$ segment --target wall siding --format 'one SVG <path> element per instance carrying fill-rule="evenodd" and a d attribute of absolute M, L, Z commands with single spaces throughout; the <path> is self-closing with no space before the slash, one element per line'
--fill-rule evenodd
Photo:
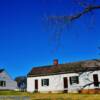
<path fill-rule="evenodd" d="M 27 80 L 27 91 L 30 92 L 34 92 L 35 90 L 34 80 L 37 79 L 38 81 L 38 91 L 41 92 L 47 92 L 52 91 L 50 92 L 63 91 L 64 89 L 63 82 L 63 78 L 66 77 L 68 78 L 68 92 L 77 92 L 81 89 L 85 90 L 90 89 L 100 88 L 100 84 L 99 83 L 99 87 L 94 87 L 94 84 L 92 84 L 88 86 L 84 87 L 86 85 L 93 82 L 93 74 L 98 74 L 98 79 L 100 82 L 100 71 L 92 71 L 88 72 L 84 72 L 80 74 L 81 73 L 76 73 L 64 74 L 56 75 L 46 76 L 32 77 L 28 77 Z M 79 76 L 79 84 L 73 84 L 71 85 L 69 80 L 69 76 L 70 77 L 72 76 Z M 49 86 L 42 86 L 41 83 L 41 79 L 46 79 L 48 78 L 49 80 Z"/>
<path fill-rule="evenodd" d="M 6 81 L 6 86 L 4 87 L 0 86 L 0 90 L 5 90 L 3 89 L 8 90 L 13 90 L 17 89 L 17 83 L 11 79 L 11 78 L 6 71 L 2 71 L 4 72 L 0 73 L 0 80 Z"/>
<path fill-rule="evenodd" d="M 33 77 L 28 77 L 27 80 L 27 91 L 30 92 L 34 92 L 35 90 L 35 89 L 34 85 L 35 87 L 34 83 L 35 79 L 38 79 L 38 88 L 39 86 L 38 91 L 41 92 L 47 92 L 51 91 L 54 92 L 59 91 L 63 91 L 64 89 L 63 78 L 66 77 L 67 77 L 69 81 L 69 77 L 74 76 L 78 76 L 78 74 L 77 73 L 73 73 L 71 74 L 65 74 L 55 75 L 47 76 Z M 49 86 L 42 86 L 41 83 L 41 79 L 47 79 L 48 77 L 49 81 Z M 68 80 L 68 90 L 72 87 L 69 82 Z"/>

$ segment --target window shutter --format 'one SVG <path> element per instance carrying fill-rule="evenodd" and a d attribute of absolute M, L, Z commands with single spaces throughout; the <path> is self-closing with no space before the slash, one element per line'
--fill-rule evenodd
<path fill-rule="evenodd" d="M 47 79 L 47 86 L 49 86 L 49 79 Z"/>
<path fill-rule="evenodd" d="M 43 78 L 42 80 L 42 87 L 43 85 Z"/>
<path fill-rule="evenodd" d="M 80 77 L 76 76 L 77 84 L 79 84 L 79 78 Z"/>
<path fill-rule="evenodd" d="M 70 78 L 70 84 L 72 84 L 71 77 Z"/>

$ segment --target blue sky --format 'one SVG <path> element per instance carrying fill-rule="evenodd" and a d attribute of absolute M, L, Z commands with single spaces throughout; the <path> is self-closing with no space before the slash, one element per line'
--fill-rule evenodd
<path fill-rule="evenodd" d="M 30 71 L 32 67 L 37 66 L 48 65 L 53 63 L 53 59 L 58 58 L 60 63 L 72 62 L 77 61 L 91 59 L 99 58 L 99 51 L 97 47 L 100 46 L 100 41 L 99 36 L 100 38 L 100 32 L 99 28 L 100 24 L 100 12 L 98 9 L 96 12 L 92 12 L 93 16 L 91 18 L 91 13 L 90 13 L 71 23 L 67 24 L 62 33 L 61 38 L 58 42 L 55 39 L 54 35 L 54 31 L 56 31 L 56 28 L 52 28 L 52 24 L 49 29 L 48 23 L 46 19 L 46 16 L 59 15 L 71 15 L 77 12 L 82 10 L 79 5 L 75 5 L 77 4 L 71 0 L 0 0 L 0 66 L 1 68 L 5 68 L 10 75 L 14 78 L 21 75 L 25 75 Z M 60 45 L 57 46 L 57 42 Z M 59 49 L 55 50 L 56 46 L 57 48 Z"/>

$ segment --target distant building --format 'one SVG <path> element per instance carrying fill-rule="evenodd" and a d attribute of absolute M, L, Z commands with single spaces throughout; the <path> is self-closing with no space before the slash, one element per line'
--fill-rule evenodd
<path fill-rule="evenodd" d="M 57 58 L 55 61 L 54 59 L 54 64 L 52 65 L 40 67 L 35 67 L 28 73 L 27 78 L 27 91 L 30 92 L 69 92 L 74 93 L 78 92 L 83 93 L 100 92 L 100 60 L 93 60 L 83 61 L 71 63 L 63 64 L 59 64 Z"/>
<path fill-rule="evenodd" d="M 17 84 L 9 75 L 4 69 L 0 69 L 0 90 L 16 90 L 17 88 Z"/>
<path fill-rule="evenodd" d="M 24 76 L 19 76 L 15 78 L 15 80 L 17 83 L 18 89 L 21 91 L 26 91 L 27 83 L 27 78 Z"/>

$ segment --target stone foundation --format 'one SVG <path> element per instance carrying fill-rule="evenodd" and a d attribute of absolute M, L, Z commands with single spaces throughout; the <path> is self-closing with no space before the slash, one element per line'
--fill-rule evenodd
<path fill-rule="evenodd" d="M 91 94 L 95 94 L 100 93 L 100 89 L 85 89 L 78 92 L 80 93 Z"/>

